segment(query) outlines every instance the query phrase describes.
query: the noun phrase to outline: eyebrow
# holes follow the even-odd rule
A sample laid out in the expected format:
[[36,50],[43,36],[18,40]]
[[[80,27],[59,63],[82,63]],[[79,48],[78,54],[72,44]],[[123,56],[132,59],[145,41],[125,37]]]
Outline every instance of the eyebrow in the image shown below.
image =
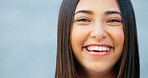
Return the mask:
[[79,14],[77,13],[81,13],[92,14],[90,15],[94,14],[92,11],[88,10],[81,10],[77,11],[74,15]]
[[[93,11],[87,10],[81,10],[77,11],[74,15],[75,15],[79,13],[84,13],[93,15],[95,13]],[[116,14],[118,14],[122,16],[122,14],[120,12],[116,11],[105,11],[105,15]]]
[[105,13],[106,15],[113,14],[118,14],[122,16],[122,14],[120,12],[116,11],[106,11]]

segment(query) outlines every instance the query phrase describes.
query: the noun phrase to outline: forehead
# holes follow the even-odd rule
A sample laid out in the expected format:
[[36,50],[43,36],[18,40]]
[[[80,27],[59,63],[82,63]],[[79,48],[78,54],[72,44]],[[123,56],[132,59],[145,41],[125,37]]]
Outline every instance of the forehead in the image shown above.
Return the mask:
[[120,12],[118,5],[116,1],[117,0],[80,0],[78,4],[77,5],[75,13],[76,12],[79,10],[90,10],[96,12],[102,12],[110,10],[119,11]]

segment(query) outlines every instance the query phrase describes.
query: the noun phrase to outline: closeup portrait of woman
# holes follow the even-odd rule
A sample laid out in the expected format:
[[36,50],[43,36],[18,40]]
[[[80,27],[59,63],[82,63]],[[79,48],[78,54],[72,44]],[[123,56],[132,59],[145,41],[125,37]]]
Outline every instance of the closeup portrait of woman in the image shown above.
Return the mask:
[[140,76],[140,70],[139,53],[138,48],[137,33],[135,17],[132,5],[130,0],[63,0],[60,10],[58,24],[58,34],[57,51],[56,70],[55,74],[55,78],[139,78]]

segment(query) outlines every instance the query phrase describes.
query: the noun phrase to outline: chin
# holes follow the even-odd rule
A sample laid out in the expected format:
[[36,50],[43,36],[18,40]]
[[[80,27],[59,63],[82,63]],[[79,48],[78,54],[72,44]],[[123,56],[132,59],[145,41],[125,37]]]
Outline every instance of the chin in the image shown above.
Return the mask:
[[89,63],[86,67],[86,65],[82,67],[84,67],[84,71],[87,72],[99,74],[100,72],[100,74],[103,73],[111,72],[113,69],[113,65],[105,65],[99,66],[99,64],[93,65],[89,65]]

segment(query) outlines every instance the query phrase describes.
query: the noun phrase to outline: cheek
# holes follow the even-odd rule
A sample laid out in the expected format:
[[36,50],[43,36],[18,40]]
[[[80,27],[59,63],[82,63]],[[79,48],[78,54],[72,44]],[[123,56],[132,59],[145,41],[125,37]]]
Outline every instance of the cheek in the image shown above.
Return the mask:
[[124,33],[123,28],[120,27],[111,31],[110,32],[111,37],[113,41],[116,48],[118,47],[123,48],[124,40]]
[[71,38],[70,36],[72,47],[78,47],[79,45],[79,47],[83,45],[83,43],[87,38],[87,32],[89,31],[85,31],[87,30],[81,27],[73,27],[71,31]]
[[116,35],[116,41],[117,45],[121,45],[121,48],[123,46],[124,42],[124,34],[123,30],[122,30],[118,31],[118,33]]

